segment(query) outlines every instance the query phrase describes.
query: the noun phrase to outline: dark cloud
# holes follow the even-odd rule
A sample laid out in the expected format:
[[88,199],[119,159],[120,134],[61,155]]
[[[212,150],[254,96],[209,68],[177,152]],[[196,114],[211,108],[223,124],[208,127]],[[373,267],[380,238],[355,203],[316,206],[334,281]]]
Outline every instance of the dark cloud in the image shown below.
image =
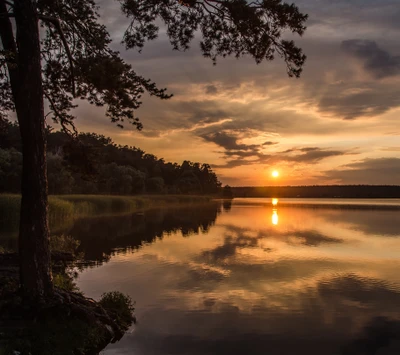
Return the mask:
[[326,177],[337,180],[339,182],[345,184],[369,184],[395,185],[399,183],[400,179],[400,158],[391,158],[385,158],[367,159],[349,164],[345,165],[342,169],[326,171]]
[[342,41],[342,49],[347,53],[361,61],[363,63],[364,69],[378,79],[400,74],[400,56],[393,56],[388,52],[380,48],[375,41],[356,39],[351,40]]
[[[240,149],[239,147],[243,145],[238,145],[235,139],[231,140],[224,140],[219,142],[219,145],[225,148],[224,155],[227,160],[226,164],[222,165],[213,165],[214,168],[230,168],[247,165],[271,163],[290,162],[294,162],[302,164],[316,164],[324,159],[337,156],[342,156],[352,154],[356,154],[345,151],[324,149],[316,147],[293,148],[273,154],[265,154],[259,150],[263,146],[253,145],[244,145]],[[236,159],[229,159],[233,157]],[[214,139],[213,142],[217,143]]]
[[218,92],[218,88],[214,85],[207,85],[205,89],[206,94],[211,94],[209,95],[216,94]]
[[[223,167],[232,167],[251,164],[264,161],[267,156],[263,154],[260,150],[262,147],[262,145],[249,144],[239,144],[238,142],[239,138],[232,134],[223,131],[221,132],[200,135],[206,142],[212,142],[223,148],[224,148],[223,154],[226,159],[230,159],[234,156],[234,159],[227,162]],[[248,158],[253,158],[253,160],[245,160]]]
[[268,141],[265,142],[261,145],[264,146],[269,146],[279,144],[278,142]]
[[398,86],[382,85],[374,83],[367,84],[363,84],[365,88],[361,89],[355,85],[353,88],[342,87],[330,88],[328,87],[324,95],[319,100],[318,104],[321,111],[332,113],[346,119],[354,119],[364,117],[372,117],[380,115],[400,105],[400,90]]
[[349,154],[348,152],[337,150],[327,150],[315,147],[308,147],[310,148],[292,149],[285,152],[290,153],[298,151],[301,154],[297,154],[288,156],[281,156],[280,159],[287,161],[291,161],[299,163],[314,164],[318,162],[323,159],[335,156],[340,156]]
[[245,151],[252,150],[257,147],[256,145],[252,145],[238,144],[237,142],[238,138],[225,132],[215,132],[217,133],[206,134],[201,137],[207,141],[212,142],[228,150],[243,150]]
[[296,3],[301,10],[309,14],[308,26],[310,30],[322,25],[329,26],[336,26],[337,31],[341,30],[345,31],[349,28],[357,27],[361,29],[372,29],[376,32],[379,30],[395,30],[400,28],[399,19],[400,12],[397,0],[354,0],[350,1],[346,0],[322,0],[318,1],[318,6],[315,6],[315,2],[308,0],[297,0]]

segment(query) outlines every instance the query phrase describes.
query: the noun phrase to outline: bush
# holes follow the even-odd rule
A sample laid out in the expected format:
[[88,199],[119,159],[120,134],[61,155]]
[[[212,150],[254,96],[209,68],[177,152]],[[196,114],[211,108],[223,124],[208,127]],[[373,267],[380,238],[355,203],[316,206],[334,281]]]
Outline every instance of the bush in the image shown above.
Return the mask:
[[99,302],[103,308],[115,315],[117,318],[117,323],[122,324],[127,329],[135,320],[133,313],[134,309],[134,305],[130,297],[118,291],[114,291],[103,294]]

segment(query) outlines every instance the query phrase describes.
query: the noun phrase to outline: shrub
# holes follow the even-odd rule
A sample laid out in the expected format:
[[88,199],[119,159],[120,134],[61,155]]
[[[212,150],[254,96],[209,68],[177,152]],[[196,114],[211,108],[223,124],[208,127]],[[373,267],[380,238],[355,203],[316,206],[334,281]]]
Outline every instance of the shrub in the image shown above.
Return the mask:
[[117,322],[121,324],[127,329],[135,320],[133,313],[134,309],[134,305],[130,297],[122,293],[117,291],[112,292],[104,293],[101,298],[99,302],[103,308],[112,313],[117,317]]

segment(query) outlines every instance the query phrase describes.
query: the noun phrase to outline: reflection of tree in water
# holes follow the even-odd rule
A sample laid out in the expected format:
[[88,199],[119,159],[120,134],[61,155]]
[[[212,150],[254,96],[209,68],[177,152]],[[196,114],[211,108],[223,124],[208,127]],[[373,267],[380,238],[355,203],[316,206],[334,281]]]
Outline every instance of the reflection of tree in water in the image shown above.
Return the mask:
[[74,238],[80,241],[79,251],[83,253],[85,261],[103,262],[109,260],[112,254],[115,249],[136,249],[146,243],[151,243],[158,239],[162,239],[165,234],[175,233],[180,231],[185,238],[193,234],[207,233],[210,227],[215,223],[217,216],[221,211],[221,204],[217,202],[194,206],[178,207],[176,208],[151,210],[141,213],[84,219],[78,220],[68,233]]
[[230,199],[225,199],[227,200],[223,200],[223,208],[225,212],[229,212],[231,210],[232,206],[232,200]]

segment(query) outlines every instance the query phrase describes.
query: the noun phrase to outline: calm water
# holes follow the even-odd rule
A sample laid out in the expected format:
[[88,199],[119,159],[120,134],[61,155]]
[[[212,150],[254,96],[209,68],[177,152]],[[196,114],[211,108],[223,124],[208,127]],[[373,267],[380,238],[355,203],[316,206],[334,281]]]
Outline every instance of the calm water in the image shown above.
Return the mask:
[[105,291],[118,290],[128,294],[136,301],[136,314],[138,322],[120,342],[109,346],[103,354],[133,354],[137,355],[174,354],[285,354],[329,355],[334,354],[400,354],[400,208],[400,200],[334,200],[282,200],[271,203],[271,199],[238,199],[231,203],[216,202],[198,207],[151,211],[141,214],[83,220],[77,222],[68,232],[81,240],[81,248],[90,266],[79,273],[78,286],[86,295],[97,298]]

